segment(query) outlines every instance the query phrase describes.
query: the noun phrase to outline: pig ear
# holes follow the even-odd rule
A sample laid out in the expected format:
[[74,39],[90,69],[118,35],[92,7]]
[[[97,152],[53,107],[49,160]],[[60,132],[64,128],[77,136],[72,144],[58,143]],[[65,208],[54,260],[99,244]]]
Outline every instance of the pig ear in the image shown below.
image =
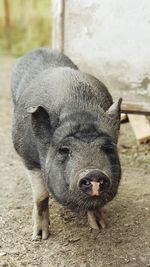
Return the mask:
[[45,144],[50,143],[51,128],[50,119],[48,112],[46,111],[44,107],[40,106],[35,106],[37,107],[31,107],[26,110],[28,111],[26,112],[31,113],[31,121],[33,132],[35,136],[40,142]]
[[118,98],[120,99],[116,102],[114,102],[106,112],[110,117],[112,117],[113,120],[120,120],[121,108],[121,106],[122,98]]

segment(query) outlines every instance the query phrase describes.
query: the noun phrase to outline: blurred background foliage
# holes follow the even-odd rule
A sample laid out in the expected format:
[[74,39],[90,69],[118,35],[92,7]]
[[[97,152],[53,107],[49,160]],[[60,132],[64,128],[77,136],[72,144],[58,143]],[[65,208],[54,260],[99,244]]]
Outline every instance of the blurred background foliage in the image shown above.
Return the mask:
[[27,51],[33,48],[41,46],[51,46],[51,0],[0,0],[0,54],[9,54],[15,56],[19,56],[23,54]]

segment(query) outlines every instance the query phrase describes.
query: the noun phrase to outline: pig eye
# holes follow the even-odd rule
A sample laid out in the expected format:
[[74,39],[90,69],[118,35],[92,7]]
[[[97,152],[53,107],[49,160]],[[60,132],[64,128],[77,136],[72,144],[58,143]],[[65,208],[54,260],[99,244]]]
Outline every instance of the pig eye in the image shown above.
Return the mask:
[[115,147],[113,143],[105,143],[107,144],[103,144],[101,148],[102,148],[102,150],[106,153],[114,153],[115,149]]
[[68,147],[62,147],[60,148],[59,148],[58,152],[60,153],[58,154],[65,155],[69,155],[70,153],[70,151]]
[[107,153],[113,153],[114,152],[114,148],[112,147],[102,147],[102,150]]

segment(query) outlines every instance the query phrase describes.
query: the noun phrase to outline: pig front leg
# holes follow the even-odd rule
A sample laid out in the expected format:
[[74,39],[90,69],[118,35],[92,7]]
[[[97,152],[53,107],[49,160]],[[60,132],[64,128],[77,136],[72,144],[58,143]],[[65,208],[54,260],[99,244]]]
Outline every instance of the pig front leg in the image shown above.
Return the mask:
[[105,227],[106,229],[106,225],[105,222],[103,218],[101,209],[95,209],[97,210],[92,211],[94,210],[91,211],[91,210],[87,212],[88,222],[90,227],[93,229],[99,230],[100,228],[100,227],[104,229]]
[[33,196],[33,200],[34,204],[33,209],[33,234],[32,239],[34,240],[43,239],[47,239],[49,235],[49,211],[48,206],[49,194],[46,188],[42,174],[40,170],[28,170],[28,175],[32,190]]

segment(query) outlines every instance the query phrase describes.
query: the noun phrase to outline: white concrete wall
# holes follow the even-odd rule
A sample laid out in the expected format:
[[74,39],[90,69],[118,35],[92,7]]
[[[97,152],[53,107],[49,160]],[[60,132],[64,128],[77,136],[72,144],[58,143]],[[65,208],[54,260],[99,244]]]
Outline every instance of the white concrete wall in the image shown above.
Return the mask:
[[125,99],[131,98],[135,99],[135,92],[137,97],[139,96],[144,99],[142,95],[146,96],[146,100],[150,101],[147,97],[149,92],[150,97],[150,0],[65,0],[64,43],[64,51],[83,70],[93,74],[104,82],[112,92],[114,96],[118,94],[118,89]]

